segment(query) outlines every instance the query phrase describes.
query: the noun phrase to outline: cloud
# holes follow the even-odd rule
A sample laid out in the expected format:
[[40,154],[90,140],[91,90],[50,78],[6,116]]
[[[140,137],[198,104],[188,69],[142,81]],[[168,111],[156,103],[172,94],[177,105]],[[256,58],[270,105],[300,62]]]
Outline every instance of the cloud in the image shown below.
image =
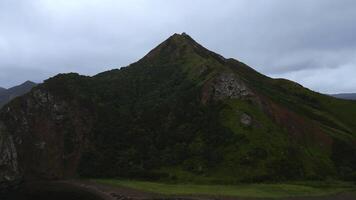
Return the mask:
[[[227,57],[234,57],[248,64],[261,72],[274,77],[292,78],[312,89],[323,92],[356,92],[356,86],[352,74],[356,74],[356,41],[354,37],[356,33],[356,2],[352,0],[305,0],[295,1],[273,0],[269,1],[259,0],[252,1],[246,0],[237,1],[233,0],[220,1],[216,0],[174,0],[170,1],[158,0],[85,0],[65,1],[43,0],[32,1],[24,0],[1,0],[0,5],[0,85],[8,87],[28,79],[41,80],[58,73],[74,71],[88,75],[92,75],[102,71],[127,65],[137,60],[162,41],[175,32],[186,32],[206,47]],[[345,81],[341,84],[335,84],[333,75],[344,76]]]

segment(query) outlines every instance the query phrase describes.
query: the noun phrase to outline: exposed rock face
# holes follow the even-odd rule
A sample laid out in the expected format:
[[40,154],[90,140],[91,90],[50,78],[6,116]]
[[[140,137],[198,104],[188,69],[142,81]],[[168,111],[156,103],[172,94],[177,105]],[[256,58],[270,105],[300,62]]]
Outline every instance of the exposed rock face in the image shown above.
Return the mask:
[[78,166],[81,153],[87,143],[87,136],[91,129],[92,120],[91,115],[88,110],[78,105],[76,101],[66,101],[57,96],[53,95],[44,88],[36,88],[30,93],[12,102],[5,107],[0,114],[0,116],[3,121],[0,125],[0,181],[12,181],[19,180],[22,176],[25,180],[42,179],[59,179],[67,177],[73,177]]
[[9,135],[3,123],[1,121],[0,124],[0,193],[3,191],[10,189],[15,186],[19,182],[21,177],[20,174],[18,166],[17,153],[13,139],[11,135]]
[[211,81],[207,83],[203,89],[202,96],[202,102],[203,104],[207,103],[211,101],[216,101],[225,99],[229,98],[234,99],[248,99],[248,98],[253,96],[254,94],[239,77],[232,73],[227,73],[227,72],[219,75]]
[[241,116],[240,120],[241,124],[245,125],[246,126],[250,126],[252,123],[252,117],[245,113],[244,112]]

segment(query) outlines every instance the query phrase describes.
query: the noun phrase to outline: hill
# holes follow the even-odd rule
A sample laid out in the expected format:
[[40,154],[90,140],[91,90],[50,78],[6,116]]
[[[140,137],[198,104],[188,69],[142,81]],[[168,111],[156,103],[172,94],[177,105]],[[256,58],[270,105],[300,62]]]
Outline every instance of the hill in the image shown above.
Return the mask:
[[38,84],[35,83],[30,81],[26,81],[20,85],[8,89],[2,88],[0,86],[0,108],[10,101],[14,98],[22,95],[28,92],[34,87]]
[[343,93],[339,94],[333,94],[332,96],[337,98],[344,99],[352,100],[356,100],[356,93]]
[[259,73],[248,66],[234,59],[228,59],[208,50],[184,34],[175,34],[155,48],[140,60],[130,66],[101,73],[93,77],[83,76],[74,73],[58,75],[45,81],[27,94],[14,100],[0,111],[0,143],[6,144],[0,150],[0,155],[7,155],[1,162],[3,169],[1,177],[8,176],[2,181],[7,183],[22,179],[29,180],[44,179],[48,180],[77,177],[116,177],[150,179],[184,182],[228,183],[301,180],[322,180],[329,179],[356,180],[356,122],[353,118],[356,114],[356,103],[338,99],[314,92],[296,83],[282,79],[273,79]]

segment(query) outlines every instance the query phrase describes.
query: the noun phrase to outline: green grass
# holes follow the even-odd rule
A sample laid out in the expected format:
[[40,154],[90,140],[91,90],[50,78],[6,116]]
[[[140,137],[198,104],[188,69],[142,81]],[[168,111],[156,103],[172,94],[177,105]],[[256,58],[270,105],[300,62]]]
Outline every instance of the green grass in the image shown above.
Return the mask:
[[125,180],[103,179],[96,179],[95,181],[102,184],[107,184],[113,186],[127,187],[139,190],[161,194],[166,195],[202,195],[225,196],[241,197],[262,198],[280,198],[291,197],[314,196],[325,196],[348,191],[354,191],[355,189],[353,185],[346,184],[332,185],[325,185],[315,186],[319,184],[310,184],[302,185],[301,183],[289,184],[257,184],[235,185],[208,185],[186,184],[173,184],[141,181]]

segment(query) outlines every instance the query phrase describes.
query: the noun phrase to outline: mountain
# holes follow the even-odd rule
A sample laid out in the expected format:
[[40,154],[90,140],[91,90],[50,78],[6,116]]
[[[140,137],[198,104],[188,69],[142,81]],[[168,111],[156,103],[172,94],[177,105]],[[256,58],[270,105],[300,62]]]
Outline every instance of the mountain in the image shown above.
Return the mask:
[[0,108],[10,101],[14,98],[22,95],[30,91],[33,87],[37,85],[36,83],[30,81],[26,81],[20,85],[8,89],[2,88],[0,86]]
[[79,75],[75,73],[61,74],[47,80],[23,96],[15,99],[5,106],[0,113],[0,164],[3,169],[0,173],[0,185],[4,188],[23,180],[27,181],[42,179],[48,180],[78,177],[115,177],[153,179],[182,182],[226,183],[303,180],[323,180],[328,179],[355,180],[356,176],[356,103],[335,98],[314,92],[294,82],[283,79],[273,79],[261,74],[243,63],[233,59],[228,59],[208,50],[184,33],[173,35],[159,45],[138,61],[128,66],[101,73],[91,77]]
[[331,96],[342,99],[355,100],[356,100],[356,93],[343,93],[339,94],[335,94],[331,95]]

